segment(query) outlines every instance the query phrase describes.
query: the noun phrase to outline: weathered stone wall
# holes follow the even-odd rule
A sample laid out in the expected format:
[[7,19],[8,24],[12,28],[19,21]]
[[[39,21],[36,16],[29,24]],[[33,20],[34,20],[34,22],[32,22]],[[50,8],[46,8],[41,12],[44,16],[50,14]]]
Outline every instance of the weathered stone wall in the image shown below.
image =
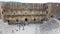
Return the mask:
[[[3,16],[4,16],[4,20],[7,20],[7,21],[10,20],[10,21],[14,21],[17,22],[18,19],[19,22],[25,22],[26,21],[26,22],[40,22],[43,21],[49,18],[47,18],[47,14],[48,14],[48,5],[47,4],[33,4],[31,3],[31,4],[28,4],[28,3],[22,3],[22,4],[21,3],[20,4],[15,4],[15,3],[8,3],[3,7]],[[20,7],[17,6],[20,6]],[[20,7],[22,7],[20,8]]]
[[[26,22],[24,21],[29,22],[40,22],[46,20],[51,17],[51,16],[53,12],[51,12],[52,10],[52,4],[50,3],[17,3],[11,2],[13,3],[7,2],[6,3],[2,3],[2,10],[1,15],[3,20],[9,21],[18,22],[16,21],[22,22]],[[11,22],[11,23],[12,23],[13,22]]]

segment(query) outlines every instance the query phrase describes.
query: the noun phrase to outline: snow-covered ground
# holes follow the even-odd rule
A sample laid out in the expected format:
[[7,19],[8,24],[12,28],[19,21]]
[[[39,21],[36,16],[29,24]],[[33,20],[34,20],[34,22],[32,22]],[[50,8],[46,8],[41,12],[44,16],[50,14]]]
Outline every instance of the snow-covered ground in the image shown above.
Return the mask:
[[30,24],[25,26],[23,31],[23,27],[21,26],[19,30],[19,26],[15,25],[9,25],[6,23],[4,23],[1,19],[0,22],[0,34],[60,34],[60,21],[54,18],[51,18],[51,19],[46,22],[46,21],[42,24]]

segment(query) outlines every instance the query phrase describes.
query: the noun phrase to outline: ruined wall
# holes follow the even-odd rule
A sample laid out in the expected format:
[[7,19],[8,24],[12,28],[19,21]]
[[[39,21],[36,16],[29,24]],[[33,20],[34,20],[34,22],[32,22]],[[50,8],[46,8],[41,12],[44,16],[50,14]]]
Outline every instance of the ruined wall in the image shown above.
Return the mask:
[[9,22],[13,22],[11,21],[18,22],[27,22],[31,23],[32,22],[36,22],[36,23],[49,19],[47,18],[48,16],[48,11],[49,13],[48,9],[48,5],[46,4],[34,3],[6,3],[3,8],[3,14],[4,18],[3,19]]
[[[1,4],[0,5],[0,16],[1,14],[0,18],[4,20],[5,21],[12,22],[10,23],[15,22],[13,23],[17,22],[21,23],[19,22],[29,22],[30,23],[35,22],[39,22],[39,23],[43,21],[47,20],[55,14],[56,14],[56,11],[59,11],[59,7],[55,6],[58,4],[56,3],[22,3],[16,2],[18,3],[14,2],[5,2]],[[60,6],[60,5],[59,4],[59,6]]]
[[60,15],[60,3],[52,3],[52,10],[51,10],[54,14],[57,19]]

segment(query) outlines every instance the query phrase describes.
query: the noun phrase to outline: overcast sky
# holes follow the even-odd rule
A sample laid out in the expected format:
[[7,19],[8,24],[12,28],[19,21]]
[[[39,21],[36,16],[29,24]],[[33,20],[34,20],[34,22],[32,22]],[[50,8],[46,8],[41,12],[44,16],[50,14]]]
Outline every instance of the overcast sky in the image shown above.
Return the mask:
[[0,0],[0,1],[9,2],[7,1],[11,2],[10,1],[14,2],[18,2],[29,3],[41,3],[52,2],[56,2],[60,3],[60,0]]

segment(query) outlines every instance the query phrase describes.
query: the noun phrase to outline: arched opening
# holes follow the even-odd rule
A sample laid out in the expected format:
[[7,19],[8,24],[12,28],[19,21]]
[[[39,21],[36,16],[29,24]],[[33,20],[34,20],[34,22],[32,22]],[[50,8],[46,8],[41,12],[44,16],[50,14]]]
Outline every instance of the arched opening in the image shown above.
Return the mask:
[[20,20],[16,19],[16,23],[17,22]]
[[36,21],[35,17],[34,20],[35,21]]
[[3,15],[3,12],[2,13]]
[[28,21],[27,17],[26,19],[25,17],[25,21]]
[[8,23],[11,21],[7,20]]
[[51,17],[54,17],[52,14]]

